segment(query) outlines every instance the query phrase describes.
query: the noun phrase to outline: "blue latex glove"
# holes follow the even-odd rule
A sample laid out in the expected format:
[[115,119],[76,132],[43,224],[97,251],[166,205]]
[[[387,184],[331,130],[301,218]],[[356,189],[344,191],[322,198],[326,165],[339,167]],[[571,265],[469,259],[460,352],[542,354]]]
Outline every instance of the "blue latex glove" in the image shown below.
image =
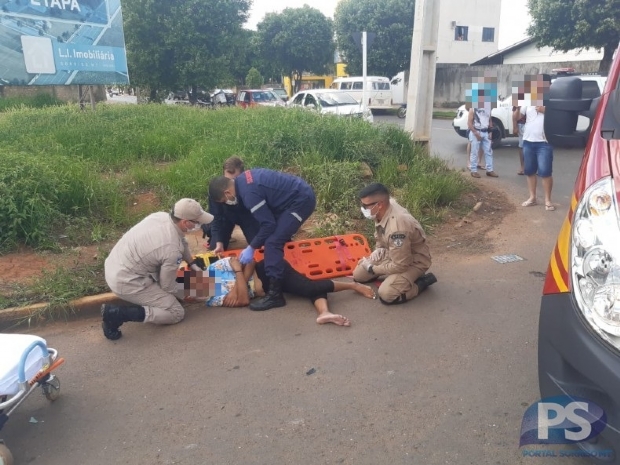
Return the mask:
[[239,257],[239,259],[240,263],[244,265],[249,263],[252,262],[254,255],[254,248],[250,246],[247,246],[241,253]]

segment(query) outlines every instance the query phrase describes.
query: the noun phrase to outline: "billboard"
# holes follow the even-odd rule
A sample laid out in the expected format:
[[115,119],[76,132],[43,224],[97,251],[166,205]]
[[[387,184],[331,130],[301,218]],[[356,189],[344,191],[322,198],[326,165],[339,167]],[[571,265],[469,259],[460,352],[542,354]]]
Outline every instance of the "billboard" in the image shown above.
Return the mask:
[[0,85],[22,85],[26,86],[83,84],[88,85],[125,85],[129,84],[120,0],[0,0]]

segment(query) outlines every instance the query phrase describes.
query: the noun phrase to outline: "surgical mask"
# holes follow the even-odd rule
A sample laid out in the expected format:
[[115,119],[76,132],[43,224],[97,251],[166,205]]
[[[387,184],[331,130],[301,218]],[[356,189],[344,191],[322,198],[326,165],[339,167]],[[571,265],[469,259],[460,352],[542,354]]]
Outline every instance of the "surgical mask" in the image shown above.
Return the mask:
[[190,233],[198,231],[201,227],[200,224],[194,224],[194,226],[190,229],[187,230],[187,233]]
[[376,218],[376,214],[373,214],[371,213],[372,209],[367,209],[363,207],[361,207],[361,211],[365,218],[370,219],[368,220],[373,220]]
[[238,204],[238,201],[236,197],[232,197],[234,198],[231,200],[227,198],[228,199],[224,202],[228,205],[229,205],[233,206]]

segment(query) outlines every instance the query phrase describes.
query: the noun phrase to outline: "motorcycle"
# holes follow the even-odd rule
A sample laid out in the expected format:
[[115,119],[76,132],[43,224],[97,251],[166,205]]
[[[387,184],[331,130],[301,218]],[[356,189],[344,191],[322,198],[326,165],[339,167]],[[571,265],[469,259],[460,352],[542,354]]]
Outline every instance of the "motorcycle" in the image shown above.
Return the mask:
[[398,118],[402,118],[401,119],[406,117],[407,108],[407,104],[403,104],[398,110],[397,114]]

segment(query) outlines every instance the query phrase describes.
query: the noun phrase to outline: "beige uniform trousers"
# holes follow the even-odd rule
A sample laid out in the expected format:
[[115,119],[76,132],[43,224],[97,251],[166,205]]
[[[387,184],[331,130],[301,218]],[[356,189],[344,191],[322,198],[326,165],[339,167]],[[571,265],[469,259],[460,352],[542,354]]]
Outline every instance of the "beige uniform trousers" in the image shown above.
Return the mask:
[[[385,302],[390,303],[397,301],[404,294],[407,301],[417,296],[419,292],[418,287],[415,283],[417,279],[425,274],[426,270],[412,267],[404,273],[386,275],[378,290],[378,295],[381,300]],[[353,275],[353,279],[358,282],[365,283],[377,279],[377,276],[366,271],[362,266],[358,265],[354,270]]]
[[145,308],[145,323],[162,324],[176,324],[183,320],[185,313],[183,307],[175,295],[165,291],[160,287],[158,283],[154,283],[134,293],[128,294],[124,294],[114,293],[120,298],[125,301],[141,306]]

